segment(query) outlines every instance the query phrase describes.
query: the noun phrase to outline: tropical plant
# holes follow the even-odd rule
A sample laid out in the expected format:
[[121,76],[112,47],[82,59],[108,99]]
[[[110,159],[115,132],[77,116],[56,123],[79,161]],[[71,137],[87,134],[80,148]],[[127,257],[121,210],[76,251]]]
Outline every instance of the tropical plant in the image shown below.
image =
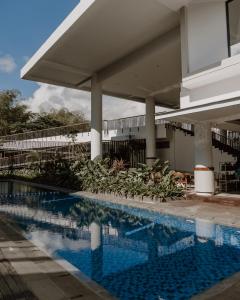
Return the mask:
[[[126,169],[123,161],[115,161],[112,165],[109,159],[92,161],[81,156],[77,161],[73,162],[66,159],[58,153],[52,155],[52,160],[44,161],[38,163],[34,162],[25,172],[25,176],[39,182],[80,190],[87,191],[94,193],[100,193],[111,194],[122,197],[141,198],[147,197],[157,201],[165,201],[167,198],[172,199],[182,196],[184,190],[177,182],[174,172],[169,169],[169,162],[161,163],[158,159],[151,167],[141,163],[137,169]],[[9,173],[11,176],[16,175],[16,171],[10,170]],[[24,176],[24,170],[21,170],[22,176]],[[36,156],[32,153],[33,157]]]
[[154,163],[152,167],[143,164],[139,165],[139,168],[135,170],[126,170],[115,166],[123,164],[116,161],[111,167],[108,159],[94,161],[86,160],[80,161],[75,167],[76,174],[82,183],[82,189],[94,193],[108,193],[128,197],[151,197],[152,199],[164,201],[167,198],[172,198],[181,196],[183,192],[182,188],[177,185],[176,179],[174,176],[174,172],[169,170],[169,163],[167,162],[162,163],[158,160]]

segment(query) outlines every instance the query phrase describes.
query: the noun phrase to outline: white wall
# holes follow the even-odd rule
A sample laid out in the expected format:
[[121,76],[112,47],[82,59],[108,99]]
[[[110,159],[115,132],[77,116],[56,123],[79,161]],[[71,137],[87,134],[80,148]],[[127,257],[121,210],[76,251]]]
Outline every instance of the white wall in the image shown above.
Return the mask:
[[228,57],[227,21],[226,14],[226,1],[211,0],[207,1],[201,1],[189,4],[181,9],[181,42],[182,64],[182,82],[180,98],[180,107],[185,108],[232,99],[240,96],[239,79],[240,81],[240,54],[233,57]]
[[[105,140],[109,140],[111,139],[116,140],[129,138],[129,137],[137,139],[144,139],[146,136],[146,131],[145,127],[131,127],[133,128],[128,128],[121,130],[109,130],[109,132],[103,134],[103,139]],[[164,124],[158,124],[160,125],[156,125],[156,138],[166,138],[166,129]]]
[[[181,171],[193,172],[195,162],[194,151],[194,136],[189,135],[185,135],[184,131],[177,130],[173,131],[172,129],[168,129],[168,136],[170,140],[170,149],[160,149],[157,154],[160,159],[164,161],[169,159],[171,167],[176,170]],[[213,152],[213,165],[215,172],[219,172],[219,162],[234,162],[236,161],[234,157],[213,147],[212,146]]]
[[200,3],[193,3],[186,6],[181,12],[181,33],[183,61],[188,65],[184,68],[186,72],[190,74],[212,65],[219,62],[223,59],[228,57],[227,25],[226,18],[226,9],[224,1],[210,1],[212,0]]

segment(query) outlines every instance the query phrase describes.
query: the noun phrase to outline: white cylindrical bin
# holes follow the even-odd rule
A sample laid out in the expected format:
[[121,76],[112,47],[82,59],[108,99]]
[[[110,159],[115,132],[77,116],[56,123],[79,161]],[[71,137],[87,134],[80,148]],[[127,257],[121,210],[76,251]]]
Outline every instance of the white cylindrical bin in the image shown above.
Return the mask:
[[214,194],[215,190],[214,170],[213,165],[212,146],[212,142],[211,125],[208,123],[199,123],[195,125],[195,166],[194,170],[195,186],[195,193],[203,195]]
[[196,167],[194,171],[195,183],[195,192],[201,194],[199,193],[208,194],[212,194],[215,192],[214,173],[212,170],[200,170],[197,168]]

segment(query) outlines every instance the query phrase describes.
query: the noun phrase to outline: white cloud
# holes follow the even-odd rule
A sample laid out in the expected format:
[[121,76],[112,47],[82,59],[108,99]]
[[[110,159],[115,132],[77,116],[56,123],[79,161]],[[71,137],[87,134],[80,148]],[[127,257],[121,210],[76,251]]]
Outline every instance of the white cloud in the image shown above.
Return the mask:
[[7,54],[8,55],[0,56],[0,72],[6,73],[10,73],[14,71],[15,70],[17,66],[14,59],[11,55]]
[[[90,114],[91,110],[90,103],[90,93],[82,91],[49,85],[47,84],[39,84],[39,87],[30,98],[26,100],[26,103],[32,111],[36,112],[43,111],[48,111],[52,108],[58,109],[62,108],[66,108],[71,111],[76,111],[83,112],[88,119],[90,119]],[[108,96],[104,96],[103,101],[103,119],[113,119],[130,116],[144,114],[145,112],[145,104],[112,97]]]

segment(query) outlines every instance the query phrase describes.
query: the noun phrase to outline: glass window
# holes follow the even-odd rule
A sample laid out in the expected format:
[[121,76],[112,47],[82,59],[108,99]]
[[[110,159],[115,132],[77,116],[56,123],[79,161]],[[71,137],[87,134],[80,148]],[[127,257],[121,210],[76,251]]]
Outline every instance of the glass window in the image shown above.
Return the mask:
[[227,2],[228,12],[228,22],[229,40],[230,52],[231,56],[233,56],[237,54],[240,54],[240,0],[232,0]]

